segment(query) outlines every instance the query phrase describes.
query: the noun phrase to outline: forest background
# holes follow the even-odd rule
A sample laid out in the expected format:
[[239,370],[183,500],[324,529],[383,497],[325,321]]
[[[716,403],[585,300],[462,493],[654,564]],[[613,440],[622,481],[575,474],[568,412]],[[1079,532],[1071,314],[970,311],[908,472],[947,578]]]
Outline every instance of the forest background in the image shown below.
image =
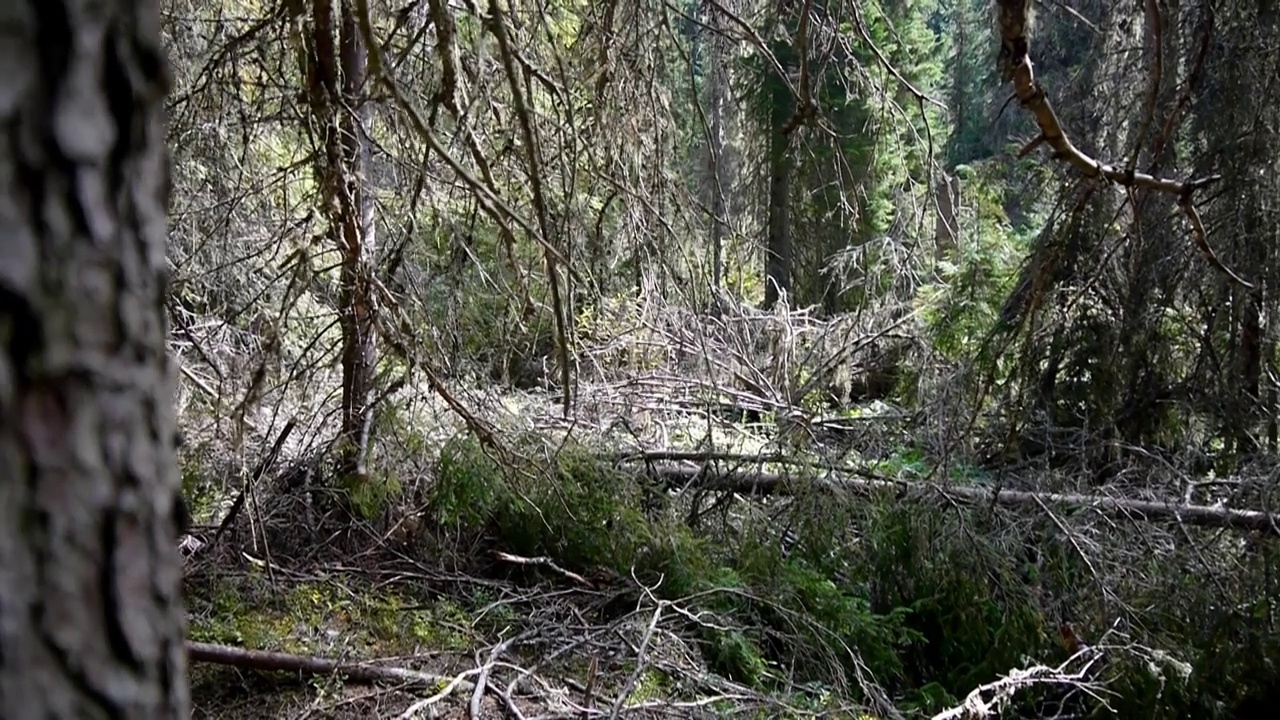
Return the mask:
[[172,355],[179,361],[183,483],[198,523],[185,542],[192,639],[306,656],[389,657],[443,679],[426,699],[400,688],[368,693],[323,676],[310,686],[281,686],[196,663],[192,677],[198,716],[406,716],[451,704],[474,717],[523,714],[802,717],[1026,716],[1235,717],[1279,700],[1275,499],[1277,456],[1277,199],[1280,195],[1280,12],[1271,0],[1149,0],[1142,2],[627,0],[354,0],[330,3],[167,0],[162,27],[175,78],[168,103],[174,170],[170,225]]

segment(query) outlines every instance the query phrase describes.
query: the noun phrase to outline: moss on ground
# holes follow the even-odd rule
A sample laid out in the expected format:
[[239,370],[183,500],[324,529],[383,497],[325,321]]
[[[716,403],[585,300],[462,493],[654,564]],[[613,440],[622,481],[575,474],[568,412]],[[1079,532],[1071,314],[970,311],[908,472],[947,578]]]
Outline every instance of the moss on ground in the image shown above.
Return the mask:
[[[598,462],[589,448],[562,448],[552,467],[501,468],[470,436],[460,436],[442,451],[435,493],[437,522],[464,537],[483,537],[510,553],[550,557],[567,569],[587,574],[602,568],[653,587],[655,596],[718,619],[718,628],[700,630],[704,655],[713,670],[769,692],[804,684],[859,695],[850,678],[866,673],[898,699],[899,709],[930,713],[954,704],[975,687],[1033,662],[1055,665],[1070,657],[1062,636],[1066,627],[1098,642],[1119,625],[1128,625],[1124,652],[1114,652],[1098,676],[1115,693],[1107,702],[1155,717],[1218,716],[1273,691],[1278,674],[1266,658],[1280,657],[1280,637],[1257,631],[1269,610],[1280,568],[1275,556],[1254,557],[1253,600],[1206,629],[1202,609],[1214,590],[1177,573],[1154,573],[1182,587],[1133,587],[1126,601],[1105,588],[1125,581],[1125,568],[1113,569],[1107,581],[1052,519],[1022,523],[992,508],[953,506],[944,499],[883,495],[840,496],[800,477],[786,510],[777,502],[767,515],[757,502],[742,503],[721,515],[720,525],[693,530],[686,522],[689,508],[639,478]],[[1060,700],[1028,692],[1018,697],[1023,709],[1034,712]],[[1134,652],[1158,639],[1163,650],[1147,657]]]
[[252,573],[242,576],[222,576],[202,583],[198,591],[188,593],[189,633],[191,640],[302,654],[330,655],[336,644],[361,656],[387,656],[418,652],[461,652],[474,647],[480,635],[471,625],[481,605],[463,605],[454,597],[410,598],[409,588],[377,587],[358,579],[321,578],[297,581],[287,585],[278,578],[269,585],[264,577]]

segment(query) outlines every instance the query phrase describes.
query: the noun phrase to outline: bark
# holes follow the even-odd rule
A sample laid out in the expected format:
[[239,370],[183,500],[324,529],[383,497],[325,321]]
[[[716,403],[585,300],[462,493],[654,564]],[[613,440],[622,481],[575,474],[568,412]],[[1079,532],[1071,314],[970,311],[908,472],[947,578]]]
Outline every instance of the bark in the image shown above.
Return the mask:
[[[1124,390],[1117,399],[1116,431],[1127,444],[1141,445],[1157,439],[1164,431],[1159,404],[1168,381],[1157,357],[1162,344],[1160,324],[1152,320],[1157,307],[1166,306],[1171,290],[1179,281],[1167,238],[1177,233],[1173,203],[1170,195],[1142,189],[1134,191],[1133,225],[1123,251],[1128,254],[1128,274],[1121,311],[1119,341],[1111,361],[1124,381]],[[1158,119],[1173,116],[1177,104],[1180,79],[1167,60],[1181,55],[1178,1],[1170,0],[1157,9],[1155,0],[1147,0],[1143,39],[1150,86],[1146,89],[1135,141],[1135,149],[1128,162],[1129,169],[1139,166],[1177,168],[1176,144],[1154,134]]]
[[[230,666],[246,670],[288,673],[313,677],[326,677],[340,674],[347,682],[369,684],[380,682],[392,683],[411,688],[436,689],[440,684],[449,682],[450,678],[406,668],[375,665],[355,662],[349,662],[278,652],[245,649],[230,646],[193,642],[188,642],[187,646],[191,661]],[[469,689],[475,685],[468,682],[462,687]]]
[[1260,448],[1259,438],[1254,431],[1260,415],[1262,352],[1263,337],[1261,330],[1260,304],[1258,294],[1250,294],[1244,298],[1239,348],[1239,362],[1241,373],[1241,388],[1237,403],[1238,430],[1235,444],[1238,453],[1254,453]]
[[331,236],[341,255],[339,304],[343,374],[341,408],[343,438],[347,441],[345,467],[359,478],[366,475],[363,459],[367,454],[371,396],[376,356],[372,294],[372,260],[376,247],[373,199],[367,188],[369,169],[368,134],[372,109],[365,96],[368,57],[350,1],[342,1],[335,19],[333,2],[319,2],[312,5],[310,32],[306,40],[307,54],[303,61],[307,79],[309,104],[316,127],[324,128],[324,154],[318,173],[325,195],[322,207],[327,211]]
[[158,3],[70,0],[46,4],[6,3],[3,15],[5,53],[0,53],[0,122],[5,130],[0,157],[0,716],[10,720],[65,718],[163,719],[188,717],[190,710],[183,643],[185,631],[174,515],[178,497],[172,365],[166,360],[166,219],[169,183],[163,102],[168,86],[166,62],[160,40]]
[[709,32],[704,33],[707,37],[708,71],[707,89],[708,101],[709,145],[707,154],[710,206],[713,214],[710,239],[712,259],[712,286],[717,289],[722,286],[724,269],[723,252],[725,240],[728,234],[728,205],[726,193],[729,181],[725,159],[727,146],[727,104],[729,97],[729,74],[726,44],[722,36],[724,22],[721,10],[708,2],[705,12],[708,17]]
[[959,176],[944,173],[936,180],[934,192],[936,201],[937,215],[935,221],[935,259],[941,261],[951,256],[960,243],[960,232],[957,219],[961,189]]
[[765,265],[765,296],[763,305],[764,309],[772,309],[782,295],[790,292],[793,255],[790,196],[794,166],[790,145],[791,136],[786,127],[795,115],[795,98],[781,77],[773,81],[769,158],[769,183],[768,232]]
[[368,187],[370,160],[368,137],[372,122],[372,104],[366,101],[367,51],[361,38],[351,2],[341,2],[340,55],[343,82],[339,107],[342,161],[334,170],[338,173],[334,180],[342,196],[339,204],[342,254],[341,285],[341,324],[343,340],[343,382],[342,411],[344,436],[353,442],[355,453],[353,468],[360,477],[366,476],[364,460],[368,450],[376,350],[372,288],[373,260],[376,248],[373,196]]

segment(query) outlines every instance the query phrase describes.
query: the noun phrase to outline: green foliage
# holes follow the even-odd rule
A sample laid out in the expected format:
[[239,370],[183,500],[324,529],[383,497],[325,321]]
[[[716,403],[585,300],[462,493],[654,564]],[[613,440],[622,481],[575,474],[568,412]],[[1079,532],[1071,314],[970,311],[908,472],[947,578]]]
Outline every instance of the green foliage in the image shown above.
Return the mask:
[[763,302],[765,291],[765,282],[763,270],[759,262],[754,262],[756,253],[734,252],[732,245],[726,252],[726,265],[723,284],[744,302],[753,305],[758,305]]
[[634,372],[643,372],[657,369],[667,358],[666,340],[655,333],[645,324],[643,315],[645,302],[633,288],[629,292],[603,296],[596,302],[583,305],[578,311],[574,325],[579,343],[591,348],[592,362],[607,370],[622,370]]
[[713,668],[733,680],[758,687],[763,683],[768,673],[768,666],[757,643],[750,640],[741,632],[736,630],[722,630],[717,628],[707,631],[710,638],[708,658]]
[[973,357],[996,324],[1003,304],[1012,288],[1022,262],[1029,248],[1029,238],[1025,231],[1015,231],[1001,205],[1003,186],[989,165],[957,168],[957,174],[964,184],[962,192],[967,208],[959,217],[961,243],[951,255],[940,260],[936,269],[937,280],[920,288],[916,301],[921,310],[935,348],[945,356],[955,360]]
[[511,490],[495,480],[503,474],[500,467],[478,442],[460,438],[448,443],[440,452],[436,468],[438,479],[433,492],[434,510],[445,528],[458,527],[471,529],[483,527],[496,507],[513,501]]
[[703,630],[709,656],[718,670],[744,682],[767,686],[780,678],[773,668],[781,665],[810,677],[833,681],[832,668],[852,671],[861,659],[882,679],[901,676],[900,651],[916,637],[906,628],[909,613],[905,607],[877,613],[865,593],[865,577],[838,583],[831,579],[834,559],[831,537],[838,537],[828,516],[817,517],[802,531],[808,539],[797,553],[784,554],[775,526],[746,524],[734,544],[713,543],[692,533],[640,480],[599,463],[581,449],[563,449],[549,476],[525,469],[502,472],[473,439],[463,435],[448,444],[438,466],[435,506],[441,523],[465,533],[495,533],[502,548],[521,554],[550,556],[566,568],[585,573],[602,566],[624,576],[633,571],[641,581],[657,586],[658,597],[686,601],[723,619]]
[[990,4],[984,0],[954,0],[941,22],[951,31],[946,35],[953,40],[946,49],[949,60],[948,103],[953,125],[946,147],[947,166],[952,166],[992,157],[997,151],[990,130],[990,108],[999,107],[1002,88],[994,73],[993,50],[1000,42],[993,36]]
[[[366,458],[364,473],[359,475],[354,468],[347,468],[339,474],[337,486],[346,507],[356,517],[368,520],[381,516],[392,502],[401,496],[403,488],[399,478],[393,473],[384,472],[378,469],[377,464]],[[347,457],[346,450],[355,446],[350,439],[341,439],[336,446],[336,457]]]
[[964,522],[979,524],[968,533],[954,534],[960,529],[935,510],[921,511],[911,502],[880,505],[879,516],[868,528],[857,557],[869,582],[869,596],[875,609],[910,609],[905,623],[915,641],[901,655],[912,705],[934,713],[981,682],[988,682],[1012,667],[1018,667],[1023,656],[1040,656],[1047,648],[1047,638],[1033,594],[1021,585],[1015,562],[1002,548],[981,545],[982,527],[991,520],[971,516]]
[[355,510],[359,517],[371,519],[382,515],[390,503],[402,494],[403,488],[398,478],[393,475],[370,472],[367,476],[360,478],[353,475],[346,477],[344,484],[351,507]]
[[[1239,562],[1242,573],[1234,578],[1208,582],[1197,572],[1170,572],[1166,559],[1154,559],[1135,593],[1134,606],[1145,608],[1135,626],[1135,640],[1150,651],[1126,657],[1109,669],[1105,680],[1118,697],[1111,703],[1120,717],[1140,715],[1165,720],[1187,717],[1226,718],[1259,716],[1280,700],[1280,662],[1280,635],[1274,632],[1278,578],[1280,574],[1280,544],[1266,540],[1251,548],[1227,550],[1227,559]],[[1206,547],[1198,542],[1188,550],[1200,559]],[[1188,564],[1200,566],[1199,559]]]
[[855,41],[832,57],[827,46],[799,47],[799,8],[767,19],[763,32],[776,63],[754,54],[743,61],[748,112],[772,139],[794,120],[796,101],[791,89],[799,82],[802,58],[809,73],[806,97],[814,102],[821,120],[792,134],[787,152],[793,163],[791,231],[795,238],[793,283],[794,305],[821,304],[828,313],[852,309],[888,290],[893,284],[892,269],[885,267],[876,245],[890,235],[914,234],[914,219],[901,217],[903,208],[928,187],[918,182],[929,175],[931,143],[942,143],[947,135],[942,111],[931,105],[924,112],[906,83],[919,92],[932,93],[943,80],[943,44],[925,19],[936,10],[934,2],[900,2],[860,5],[857,28],[842,6],[820,3],[808,7],[811,24],[850,37],[865,34],[875,50],[864,40]]
[[188,505],[188,509],[195,521],[206,518],[222,498],[205,479],[208,472],[204,465],[203,459],[194,454],[180,451],[181,492]]

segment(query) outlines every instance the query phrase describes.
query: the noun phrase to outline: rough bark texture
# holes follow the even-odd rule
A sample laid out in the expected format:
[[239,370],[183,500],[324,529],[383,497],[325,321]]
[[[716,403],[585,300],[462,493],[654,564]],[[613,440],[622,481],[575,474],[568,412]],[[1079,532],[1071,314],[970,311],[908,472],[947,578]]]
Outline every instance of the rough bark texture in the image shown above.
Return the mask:
[[707,82],[708,164],[706,195],[710,197],[708,204],[713,214],[710,239],[712,259],[712,287],[719,289],[722,285],[724,268],[723,251],[729,229],[727,192],[731,181],[726,167],[728,103],[731,92],[729,74],[730,62],[725,40],[721,35],[726,24],[723,12],[712,3],[704,2],[702,10],[711,31],[705,32],[708,76]]
[[947,257],[960,245],[960,230],[957,216],[960,203],[961,184],[959,176],[943,173],[936,181],[934,191],[936,200],[937,214],[935,221],[935,258],[940,261]]
[[67,718],[164,719],[189,716],[180,566],[173,516],[178,487],[172,372],[165,355],[166,229],[168,175],[163,104],[168,82],[155,0],[29,0],[0,3],[0,349],[0,717],[10,720]]

